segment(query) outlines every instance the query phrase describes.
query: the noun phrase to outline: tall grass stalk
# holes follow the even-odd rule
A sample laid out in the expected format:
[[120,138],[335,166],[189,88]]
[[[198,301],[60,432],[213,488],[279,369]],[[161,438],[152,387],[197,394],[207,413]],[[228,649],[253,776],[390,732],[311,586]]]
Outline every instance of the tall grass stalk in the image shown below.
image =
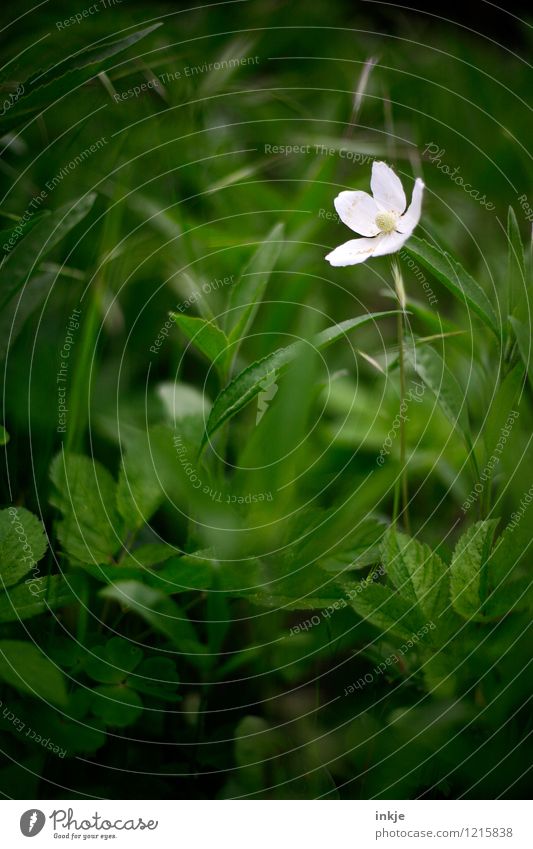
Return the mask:
[[404,329],[406,298],[402,275],[396,260],[391,265],[397,299],[401,310],[397,316],[397,333],[399,356],[400,394],[399,439],[400,451],[400,477],[395,496],[394,513],[394,522],[397,518],[399,503],[399,489],[401,488],[402,509],[401,513],[404,527],[407,533],[411,532],[409,513],[408,475],[406,457],[406,432],[404,412],[404,408],[406,393],[405,356],[404,346],[405,342]]

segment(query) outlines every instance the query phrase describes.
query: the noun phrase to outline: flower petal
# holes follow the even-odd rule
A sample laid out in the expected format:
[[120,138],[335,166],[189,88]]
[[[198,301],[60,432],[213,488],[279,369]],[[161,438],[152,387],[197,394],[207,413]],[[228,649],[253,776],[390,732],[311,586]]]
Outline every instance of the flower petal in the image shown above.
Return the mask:
[[417,177],[413,190],[411,202],[407,210],[397,223],[397,230],[402,233],[410,235],[419,222],[421,214],[422,201],[424,186],[423,181]]
[[405,211],[407,203],[405,195],[400,179],[390,167],[384,162],[374,162],[372,169],[371,186],[372,193],[376,202],[385,211],[391,211],[400,215]]
[[404,234],[393,232],[394,233],[383,234],[376,240],[378,243],[373,253],[374,256],[381,256],[393,253],[400,249],[410,236],[410,233]]
[[350,240],[336,248],[325,257],[333,267],[342,267],[357,264],[363,262],[372,255],[381,237],[363,238]]
[[335,198],[334,202],[335,208],[342,222],[355,232],[368,237],[376,236],[379,232],[379,228],[376,224],[375,220],[380,211],[373,197],[366,192],[358,191],[343,191]]

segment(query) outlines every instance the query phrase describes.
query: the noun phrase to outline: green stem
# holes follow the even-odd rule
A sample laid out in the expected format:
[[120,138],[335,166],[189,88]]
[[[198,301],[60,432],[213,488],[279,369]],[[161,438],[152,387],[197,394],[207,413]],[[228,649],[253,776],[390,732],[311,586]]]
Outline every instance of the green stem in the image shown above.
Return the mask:
[[400,472],[399,481],[395,488],[393,519],[393,524],[396,525],[399,509],[400,493],[401,489],[402,509],[401,513],[404,527],[407,534],[411,533],[409,514],[408,476],[407,472],[406,451],[405,405],[406,391],[404,322],[405,318],[406,296],[401,270],[395,258],[391,265],[391,269],[400,310],[397,315],[397,330],[399,359],[398,359],[400,379],[400,420],[399,424],[400,444]]
[[399,312],[397,318],[397,326],[399,353],[400,397],[400,454],[401,476],[402,508],[402,517],[405,529],[408,534],[411,533],[409,513],[408,479],[406,457],[406,433],[404,413],[404,403],[406,395],[405,363],[404,350],[404,314]]

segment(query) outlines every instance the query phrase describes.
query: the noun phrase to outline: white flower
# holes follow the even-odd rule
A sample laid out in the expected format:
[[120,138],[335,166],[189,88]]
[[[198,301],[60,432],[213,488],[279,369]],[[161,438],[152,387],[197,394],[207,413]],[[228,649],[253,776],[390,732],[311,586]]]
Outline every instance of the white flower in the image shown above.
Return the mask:
[[350,229],[364,237],[350,240],[336,248],[325,257],[332,266],[346,266],[360,263],[372,256],[380,256],[393,253],[399,250],[412,233],[420,219],[424,184],[420,178],[416,179],[409,208],[406,210],[407,203],[405,194],[400,180],[393,170],[384,162],[374,162],[372,170],[371,184],[372,196],[362,191],[343,191],[336,197],[334,204],[339,217]]

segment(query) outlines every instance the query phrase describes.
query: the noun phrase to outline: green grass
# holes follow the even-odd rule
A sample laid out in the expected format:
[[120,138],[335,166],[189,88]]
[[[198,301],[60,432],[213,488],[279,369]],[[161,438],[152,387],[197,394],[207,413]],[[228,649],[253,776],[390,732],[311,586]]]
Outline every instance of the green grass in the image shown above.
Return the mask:
[[[528,632],[533,601],[530,587],[532,372],[530,360],[531,223],[527,205],[530,83],[521,57],[530,34],[516,26],[514,53],[480,35],[423,17],[315,3],[308,7],[256,2],[178,13],[167,5],[116,6],[65,28],[69,4],[40,7],[4,32],[3,91],[25,91],[3,110],[0,320],[3,369],[3,497],[0,518],[0,717],[0,792],[12,798],[523,798],[527,793],[530,682]],[[421,223],[396,259],[406,293],[405,312],[399,311],[391,256],[333,269],[323,257],[350,234],[334,215],[333,199],[342,189],[367,189],[375,159],[394,166],[409,195],[417,175],[427,184]],[[21,722],[52,742],[47,748],[20,733]],[[119,786],[115,769],[128,770]]]

